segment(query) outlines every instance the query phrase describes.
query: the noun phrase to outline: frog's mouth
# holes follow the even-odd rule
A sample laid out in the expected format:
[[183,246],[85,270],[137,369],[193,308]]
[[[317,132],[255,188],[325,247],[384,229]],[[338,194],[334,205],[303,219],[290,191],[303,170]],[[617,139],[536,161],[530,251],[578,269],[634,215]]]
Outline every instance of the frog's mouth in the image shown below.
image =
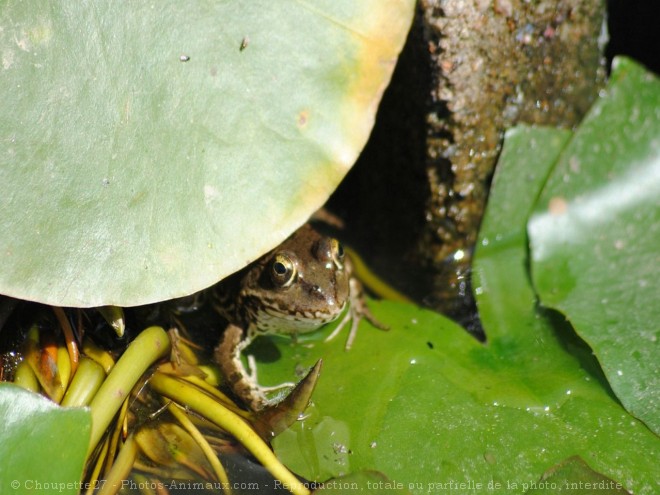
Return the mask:
[[312,332],[320,328],[320,327],[337,319],[346,307],[346,302],[340,306],[330,306],[328,311],[287,311],[275,306],[264,306],[256,313],[257,326],[263,333],[280,333],[287,334]]

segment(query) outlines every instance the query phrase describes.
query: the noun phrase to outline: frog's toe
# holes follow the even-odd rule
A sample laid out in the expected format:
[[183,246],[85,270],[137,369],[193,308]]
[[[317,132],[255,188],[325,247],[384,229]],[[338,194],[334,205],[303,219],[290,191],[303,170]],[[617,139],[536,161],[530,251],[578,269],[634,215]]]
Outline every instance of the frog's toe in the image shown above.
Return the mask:
[[337,336],[350,321],[351,325],[345,346],[345,350],[350,350],[356,337],[360,321],[364,319],[368,321],[373,326],[381,330],[389,330],[389,327],[378,320],[371,312],[363,300],[354,300],[340,322],[330,335],[327,336],[324,341],[329,342]]

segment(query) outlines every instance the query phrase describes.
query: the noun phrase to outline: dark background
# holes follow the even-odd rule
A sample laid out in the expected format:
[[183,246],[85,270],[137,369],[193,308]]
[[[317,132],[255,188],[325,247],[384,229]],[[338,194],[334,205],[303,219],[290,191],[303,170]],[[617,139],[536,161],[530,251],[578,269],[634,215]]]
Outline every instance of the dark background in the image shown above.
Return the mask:
[[608,0],[610,42],[606,53],[610,61],[614,55],[625,54],[635,59],[657,74],[660,74],[660,2],[656,0]]
[[[372,267],[379,275],[416,300],[434,306],[426,297],[432,290],[433,274],[427,267],[419,266],[416,255],[419,251],[420,233],[424,231],[426,200],[429,194],[425,168],[427,127],[425,116],[428,110],[428,97],[431,78],[427,54],[415,48],[423,45],[421,29],[413,29],[401,55],[390,86],[385,92],[371,137],[358,161],[328,203],[329,209],[345,221],[347,227],[337,236],[367,256]],[[615,55],[628,55],[660,76],[660,0],[607,0],[609,41],[605,53],[609,65]]]

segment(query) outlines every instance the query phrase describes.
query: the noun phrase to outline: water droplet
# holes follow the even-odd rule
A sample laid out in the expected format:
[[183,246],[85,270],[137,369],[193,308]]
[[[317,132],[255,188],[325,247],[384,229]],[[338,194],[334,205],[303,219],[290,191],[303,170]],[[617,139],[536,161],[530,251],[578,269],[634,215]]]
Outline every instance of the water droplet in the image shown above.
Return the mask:
[[416,359],[411,359],[410,362],[411,365],[417,364],[417,363]]
[[617,370],[617,374],[618,376],[622,376],[623,374],[622,370]]
[[571,156],[569,159],[569,166],[570,170],[574,173],[579,173],[581,168],[581,163],[579,159],[575,156]]
[[474,290],[476,295],[480,295],[483,294],[483,288],[481,287],[476,287]]
[[484,237],[481,242],[482,246],[487,246],[489,243],[489,239],[485,237]]
[[334,443],[333,446],[333,451],[337,454],[343,454],[348,453],[348,448],[344,445],[340,443]]

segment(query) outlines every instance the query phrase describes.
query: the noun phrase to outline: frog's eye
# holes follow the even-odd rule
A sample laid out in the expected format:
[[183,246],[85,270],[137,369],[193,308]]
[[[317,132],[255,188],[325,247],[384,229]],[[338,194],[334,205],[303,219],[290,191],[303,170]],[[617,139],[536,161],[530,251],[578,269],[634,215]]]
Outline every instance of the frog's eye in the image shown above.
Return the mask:
[[277,254],[273,260],[270,271],[271,279],[276,286],[281,287],[287,287],[296,279],[297,271],[295,264],[291,258],[285,254]]
[[332,239],[331,244],[331,248],[332,258],[334,262],[339,269],[343,268],[345,253],[344,249],[341,243],[335,239]]

